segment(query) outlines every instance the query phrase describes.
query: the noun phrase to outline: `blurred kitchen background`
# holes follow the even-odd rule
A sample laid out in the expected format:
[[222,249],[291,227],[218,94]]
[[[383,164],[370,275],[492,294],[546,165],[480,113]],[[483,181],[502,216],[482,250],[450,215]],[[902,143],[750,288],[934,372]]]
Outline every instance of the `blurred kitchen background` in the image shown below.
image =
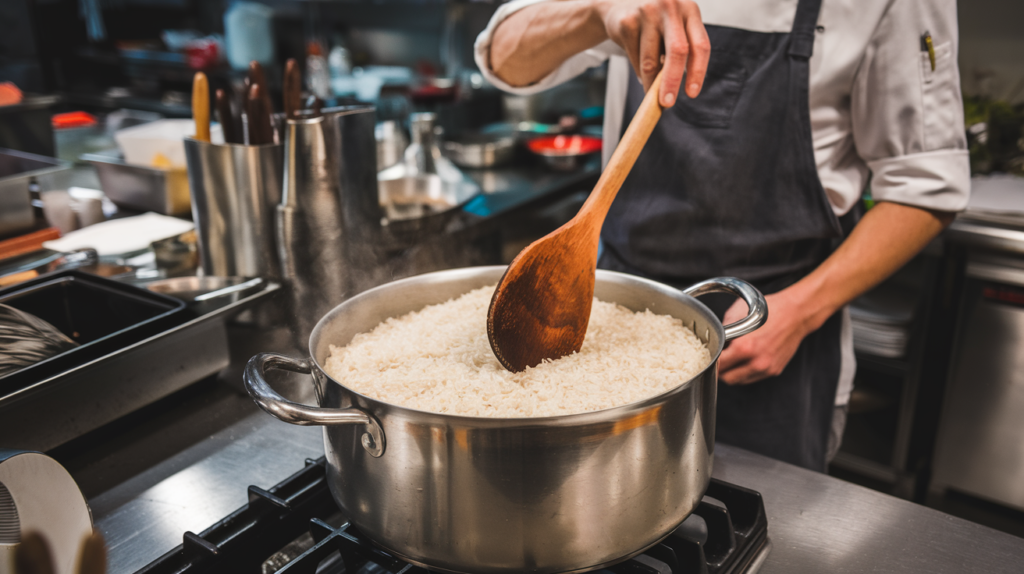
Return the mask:
[[[605,73],[598,68],[552,91],[528,98],[505,95],[485,81],[474,65],[472,43],[500,3],[487,1],[404,0],[352,1],[104,0],[3,0],[0,4],[0,82],[10,82],[0,89],[0,155],[0,181],[17,180],[31,192],[33,215],[27,225],[7,227],[0,239],[56,227],[63,242],[94,224],[150,212],[184,221],[192,219],[184,161],[174,159],[174,149],[142,147],[162,138],[179,146],[192,121],[154,123],[192,118],[192,76],[201,69],[214,90],[241,92],[252,60],[263,64],[274,108],[280,112],[285,61],[293,57],[302,68],[304,95],[320,98],[323,107],[373,104],[378,173],[406,161],[410,149],[439,150],[456,168],[439,176],[467,191],[446,197],[444,205],[410,214],[387,211],[395,241],[367,272],[394,278],[445,267],[506,263],[526,244],[562,224],[575,213],[600,174],[599,149],[585,145],[600,137]],[[894,277],[856,303],[852,309],[859,369],[843,447],[830,471],[837,476],[1024,537],[1024,337],[1024,79],[1024,3],[1014,0],[960,1],[960,65],[975,186],[971,205],[952,227]],[[96,459],[77,455],[82,445],[126,420],[138,421],[168,404],[200,400],[191,383],[213,377],[229,362],[237,379],[237,361],[267,348],[229,338],[223,359],[191,379],[70,435],[53,438],[45,447],[76,476],[86,495],[101,491]],[[170,245],[154,243],[119,253],[117,247],[89,255],[89,265],[107,264],[106,276],[137,283],[196,275],[195,238],[183,233]],[[86,244],[70,241],[61,249],[44,250],[45,263],[0,255],[0,286],[13,284],[37,271],[75,263],[73,251]],[[251,309],[240,324],[259,324]],[[159,229],[179,230],[162,219]],[[243,329],[229,323],[228,335]]]

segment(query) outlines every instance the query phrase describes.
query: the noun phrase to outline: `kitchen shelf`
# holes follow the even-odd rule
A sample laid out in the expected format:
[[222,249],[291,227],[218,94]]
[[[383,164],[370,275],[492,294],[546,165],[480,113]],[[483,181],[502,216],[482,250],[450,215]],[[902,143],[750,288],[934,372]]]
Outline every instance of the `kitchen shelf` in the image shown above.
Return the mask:
[[858,370],[863,369],[892,376],[904,377],[911,371],[912,365],[904,358],[895,358],[883,357],[859,351],[855,351]]

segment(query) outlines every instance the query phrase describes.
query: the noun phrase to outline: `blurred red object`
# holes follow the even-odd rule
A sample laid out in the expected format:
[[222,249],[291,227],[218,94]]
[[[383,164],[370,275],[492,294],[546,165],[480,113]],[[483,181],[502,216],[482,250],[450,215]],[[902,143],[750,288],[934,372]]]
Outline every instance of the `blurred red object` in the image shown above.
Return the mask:
[[20,103],[23,99],[23,95],[20,89],[13,83],[8,81],[9,82],[0,82],[0,106],[12,105]]
[[581,155],[595,153],[601,150],[602,146],[601,138],[591,136],[571,135],[573,136],[560,135],[536,138],[528,142],[528,148],[535,153],[545,155]]
[[191,68],[197,70],[202,70],[210,68],[216,65],[220,59],[220,51],[217,42],[209,39],[201,39],[189,43],[184,49],[187,65]]
[[87,127],[95,126],[98,122],[95,116],[83,111],[70,112],[52,115],[51,122],[54,129],[65,129]]

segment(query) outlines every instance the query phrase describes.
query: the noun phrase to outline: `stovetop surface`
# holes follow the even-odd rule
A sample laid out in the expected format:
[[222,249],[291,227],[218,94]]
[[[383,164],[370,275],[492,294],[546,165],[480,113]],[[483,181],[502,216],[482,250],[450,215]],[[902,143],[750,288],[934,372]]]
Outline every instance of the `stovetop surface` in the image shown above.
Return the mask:
[[[109,572],[134,573],[182,542],[184,531],[201,532],[247,502],[246,484],[270,487],[302,468],[304,458],[316,458],[324,454],[321,429],[286,425],[255,409],[248,398],[239,396],[236,401],[251,413],[225,421],[225,406],[214,408],[212,400],[196,401],[164,415],[160,423],[143,433],[136,429],[121,430],[118,446],[107,441],[98,452],[83,452],[92,462],[71,472],[76,477],[110,475],[117,465],[132,465],[130,475],[85,490],[97,525],[109,544]],[[758,574],[790,574],[794,572],[872,572],[957,574],[975,572],[1018,574],[1024,561],[1024,540],[865,488],[726,445],[717,444],[712,476],[759,491],[764,499],[772,547]],[[188,444],[176,443],[159,453],[154,445],[178,436],[190,436]]]
[[[292,574],[427,574],[428,570],[401,560],[382,550],[346,520],[331,498],[327,482],[325,458],[307,460],[304,468],[268,490],[253,486],[248,487],[248,503],[199,534],[190,531],[183,534],[182,544],[140,570],[137,574],[211,574],[229,571]],[[761,496],[757,492],[712,478],[705,497],[685,523],[663,540],[641,554],[597,572],[604,574],[742,574],[754,571],[767,553],[767,521]]]

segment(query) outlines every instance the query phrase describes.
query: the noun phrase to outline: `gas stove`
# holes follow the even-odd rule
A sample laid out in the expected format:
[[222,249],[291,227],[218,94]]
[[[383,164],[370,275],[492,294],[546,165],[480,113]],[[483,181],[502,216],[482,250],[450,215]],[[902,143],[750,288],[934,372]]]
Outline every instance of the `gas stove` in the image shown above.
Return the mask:
[[[332,499],[326,479],[325,458],[307,460],[304,468],[268,490],[249,485],[247,504],[199,534],[186,532],[180,545],[137,572],[141,574],[214,574],[251,572],[265,574],[427,574],[428,570],[408,563],[379,549],[346,520]],[[704,498],[692,515],[675,531],[659,543],[633,558],[602,570],[597,574],[754,574],[770,550],[764,505],[758,492],[712,478]]]

